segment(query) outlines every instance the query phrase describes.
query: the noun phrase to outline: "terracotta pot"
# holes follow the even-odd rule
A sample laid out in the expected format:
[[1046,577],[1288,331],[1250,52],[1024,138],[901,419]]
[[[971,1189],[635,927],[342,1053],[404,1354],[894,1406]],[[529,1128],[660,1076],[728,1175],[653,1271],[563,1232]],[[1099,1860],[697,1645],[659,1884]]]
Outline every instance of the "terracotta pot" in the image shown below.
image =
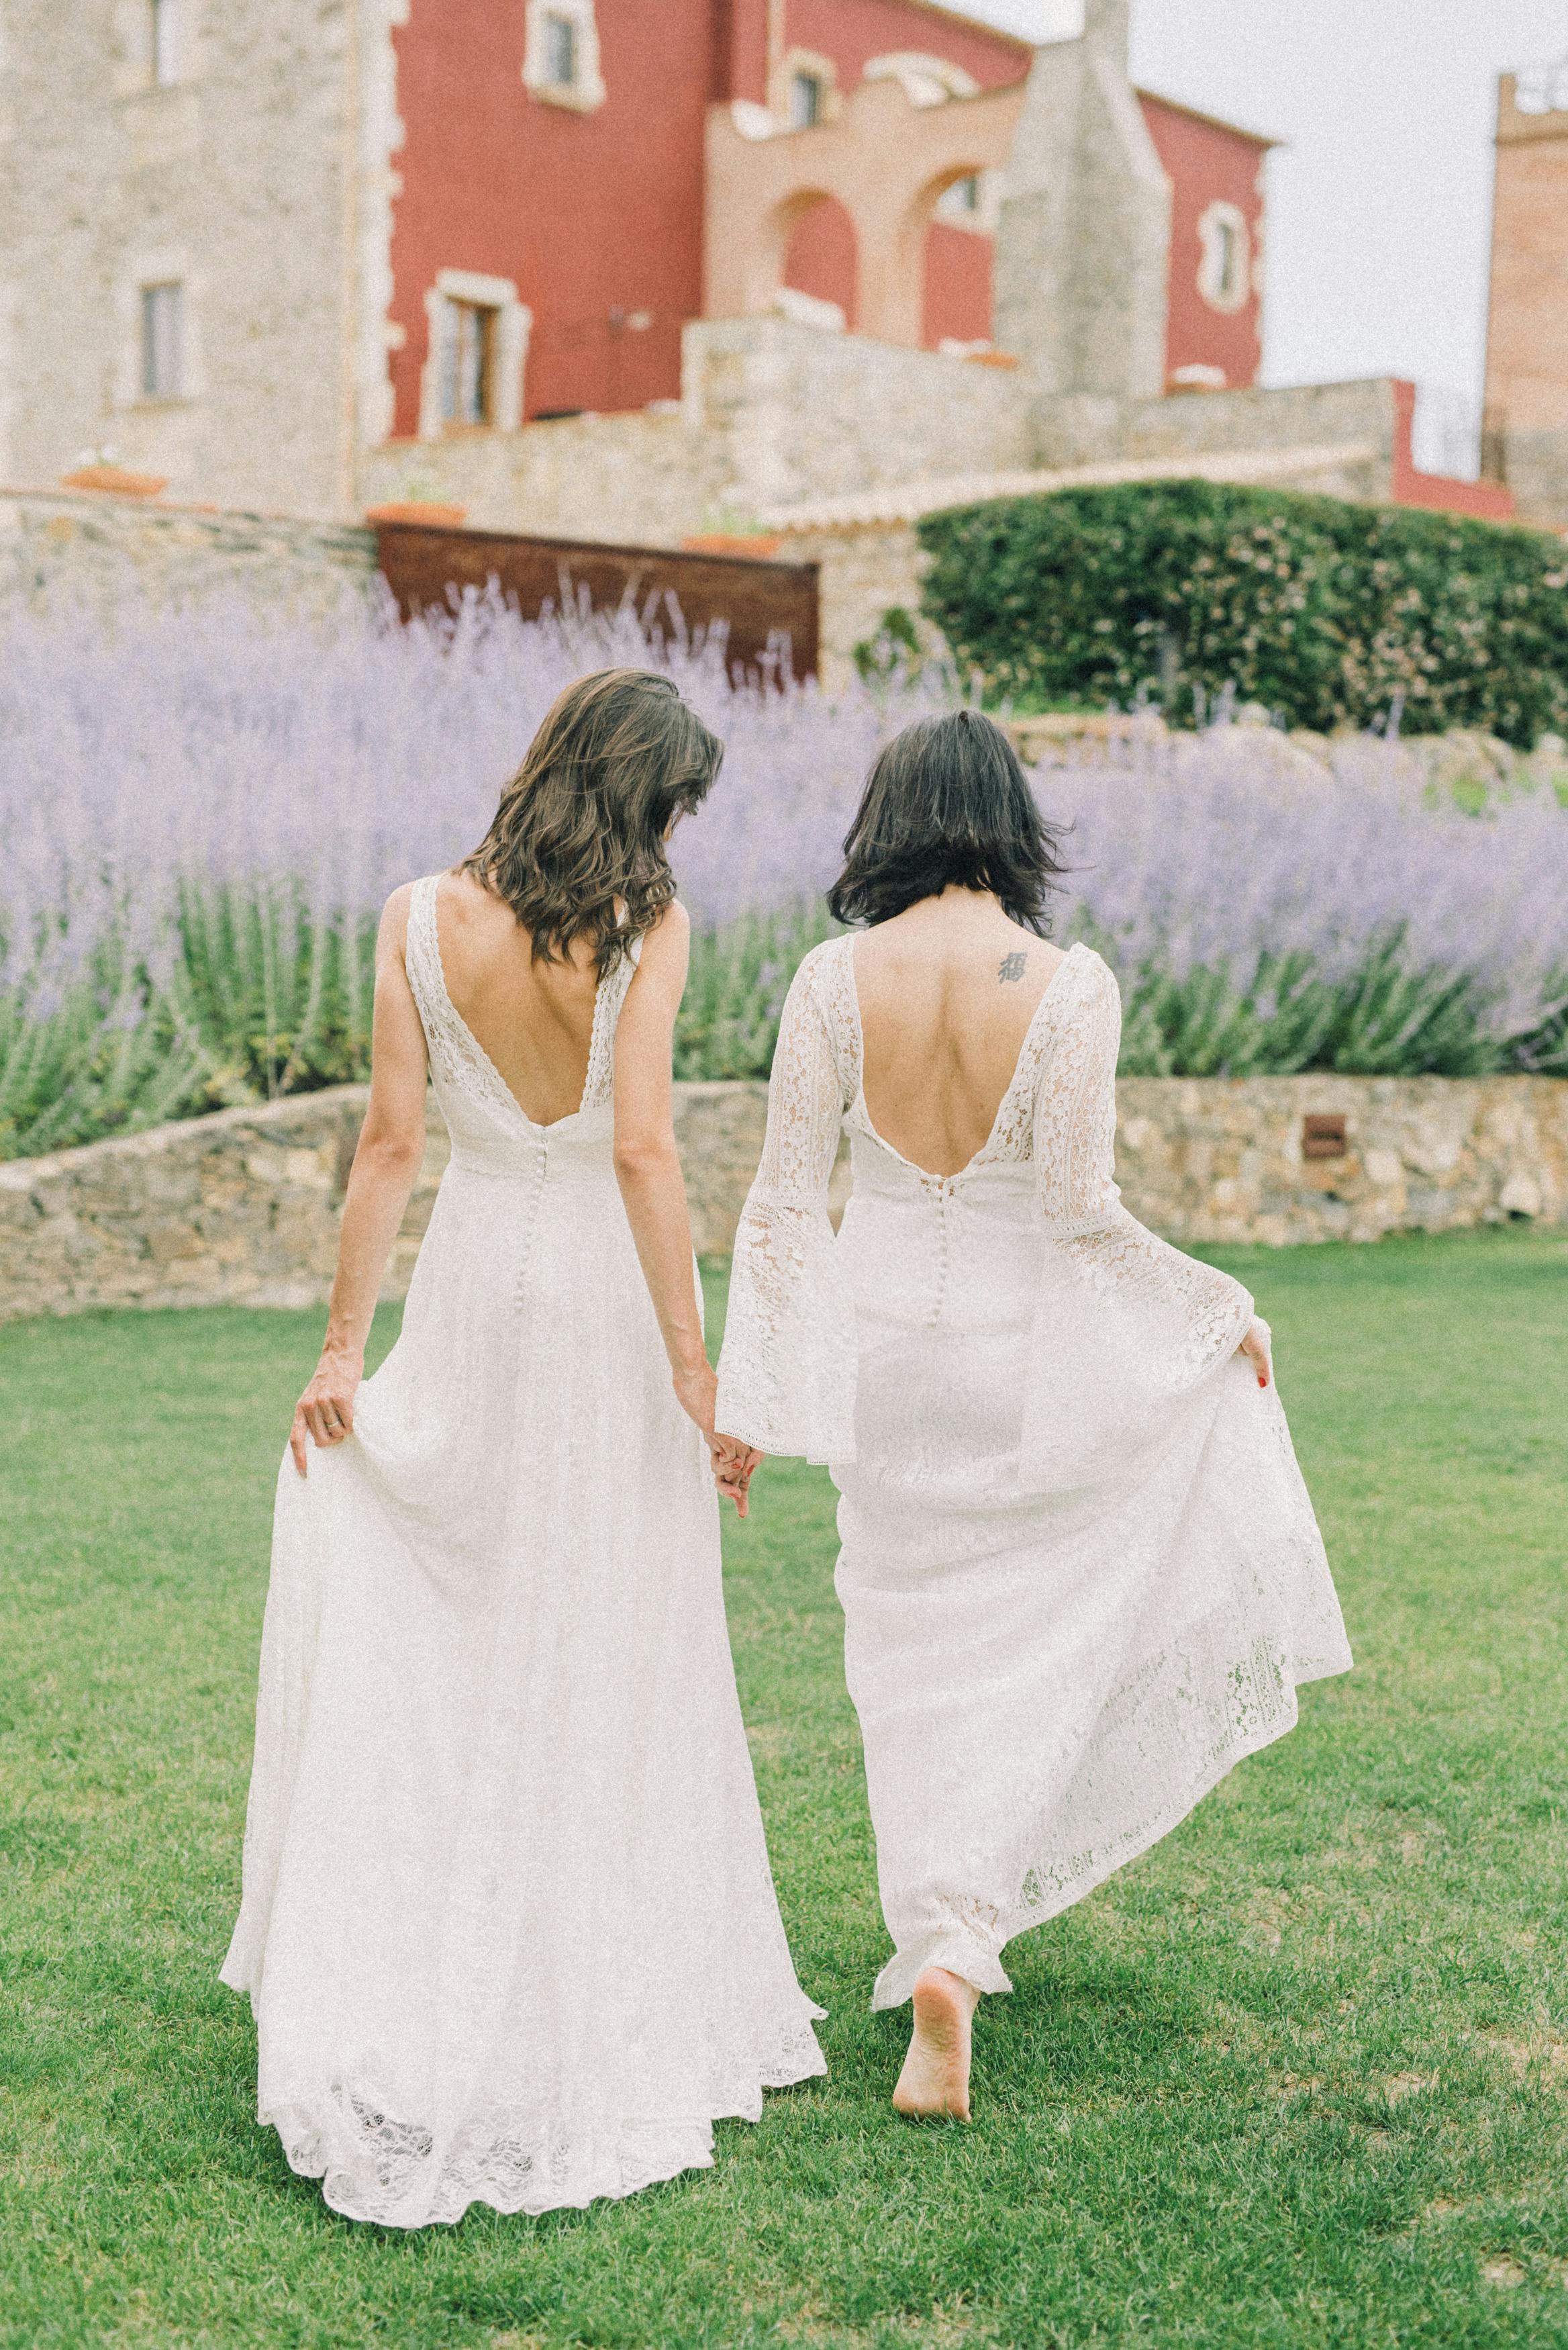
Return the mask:
[[435,527],[459,527],[464,523],[468,510],[465,506],[431,501],[406,500],[389,502],[371,506],[366,510],[366,520],[370,523],[401,523],[421,524]]
[[61,477],[63,487],[131,497],[151,498],[158,495],[169,486],[167,478],[135,473],[109,463],[93,463],[78,468]]
[[743,556],[754,559],[767,559],[775,556],[782,543],[779,535],[757,534],[743,535],[720,532],[692,536],[682,539],[682,549],[687,552]]

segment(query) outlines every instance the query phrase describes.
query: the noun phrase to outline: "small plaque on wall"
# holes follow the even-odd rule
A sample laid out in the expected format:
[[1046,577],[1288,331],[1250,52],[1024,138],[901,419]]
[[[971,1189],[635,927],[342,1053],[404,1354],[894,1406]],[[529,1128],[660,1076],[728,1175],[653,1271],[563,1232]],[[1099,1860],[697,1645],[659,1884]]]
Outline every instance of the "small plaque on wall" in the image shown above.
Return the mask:
[[1303,1159],[1325,1159],[1345,1156],[1347,1149],[1345,1113],[1308,1113],[1303,1116],[1302,1132],[1302,1156]]

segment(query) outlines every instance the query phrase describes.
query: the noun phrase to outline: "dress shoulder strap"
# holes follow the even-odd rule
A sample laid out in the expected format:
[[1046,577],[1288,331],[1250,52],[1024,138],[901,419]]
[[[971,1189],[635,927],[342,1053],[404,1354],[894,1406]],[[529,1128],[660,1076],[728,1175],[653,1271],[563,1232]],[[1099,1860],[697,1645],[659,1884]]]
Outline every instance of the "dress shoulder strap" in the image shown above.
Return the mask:
[[448,1002],[441,962],[435,902],[440,876],[431,875],[415,880],[411,887],[404,954],[405,969],[428,1041],[443,1030]]
[[583,1109],[591,1109],[609,1101],[613,1094],[615,1042],[619,1016],[640,959],[642,938],[639,935],[598,985],[596,994],[587,1071],[582,1103]]

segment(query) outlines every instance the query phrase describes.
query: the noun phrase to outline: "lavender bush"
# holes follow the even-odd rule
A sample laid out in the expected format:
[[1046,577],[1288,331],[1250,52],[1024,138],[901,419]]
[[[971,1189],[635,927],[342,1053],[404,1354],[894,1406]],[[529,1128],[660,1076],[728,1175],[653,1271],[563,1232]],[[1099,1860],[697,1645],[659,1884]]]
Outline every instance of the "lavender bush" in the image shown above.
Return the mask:
[[[950,677],[893,678],[830,701],[811,686],[731,683],[719,645],[649,639],[631,614],[533,622],[472,598],[447,623],[402,628],[376,614],[324,630],[213,603],[173,616],[129,606],[114,626],[60,609],[8,623],[0,663],[0,1155],[14,1155],[364,1074],[375,914],[397,882],[449,863],[475,841],[544,709],[569,679],[616,660],[663,666],[727,741],[726,766],[712,801],[675,838],[681,888],[700,928],[676,1050],[680,1075],[722,1076],[766,1072],[783,995],[800,953],[827,929],[821,896],[869,761],[897,727],[957,696]],[[1223,726],[1195,738],[1129,747],[1115,763],[1042,773],[1042,798],[1074,821],[1075,873],[1058,933],[1090,938],[1117,967],[1127,1002],[1126,1068],[1155,1072],[1568,1068],[1568,816],[1548,792],[1499,797],[1471,815],[1435,799],[1400,746],[1365,739],[1341,745],[1332,774],[1301,760],[1279,737]]]

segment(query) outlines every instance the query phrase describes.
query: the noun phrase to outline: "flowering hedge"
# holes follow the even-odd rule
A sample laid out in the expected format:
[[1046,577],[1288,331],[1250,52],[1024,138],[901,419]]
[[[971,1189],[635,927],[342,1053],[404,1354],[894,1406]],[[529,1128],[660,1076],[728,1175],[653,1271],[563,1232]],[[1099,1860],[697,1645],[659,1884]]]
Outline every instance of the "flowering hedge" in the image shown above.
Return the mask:
[[[531,623],[472,599],[449,625],[355,620],[324,632],[216,606],[170,617],[129,608],[112,631],[71,614],[14,619],[0,642],[0,1158],[46,1150],[171,1118],[358,1076],[367,1071],[374,921],[387,893],[403,879],[449,865],[477,839],[542,713],[568,680],[617,660],[665,667],[726,741],[726,763],[710,803],[675,834],[674,862],[698,928],[675,1051],[682,1076],[761,1076],[769,1067],[783,997],[802,951],[828,929],[823,898],[869,762],[892,732],[954,691],[935,672],[828,700],[813,686],[733,684],[718,648],[649,642],[630,617]],[[1324,1066],[1375,1074],[1568,1068],[1568,814],[1546,787],[1501,795],[1469,815],[1432,796],[1422,767],[1396,743],[1350,738],[1322,770],[1268,731],[1217,725],[1198,735],[1132,746],[1116,764],[1043,772],[1041,795],[1075,827],[1058,936],[1089,938],[1117,969],[1127,1005],[1123,1067],[1144,1074],[1259,1073]]]
[[962,664],[977,667],[993,691],[1026,702],[1077,701],[1124,707],[1149,698],[1180,719],[1202,715],[1226,690],[1300,728],[1397,724],[1409,733],[1479,727],[1527,748],[1544,732],[1568,732],[1568,557],[1560,540],[1537,532],[1410,509],[1369,506],[1283,491],[1179,481],[992,501],[927,516],[919,533],[932,559],[924,601]]

